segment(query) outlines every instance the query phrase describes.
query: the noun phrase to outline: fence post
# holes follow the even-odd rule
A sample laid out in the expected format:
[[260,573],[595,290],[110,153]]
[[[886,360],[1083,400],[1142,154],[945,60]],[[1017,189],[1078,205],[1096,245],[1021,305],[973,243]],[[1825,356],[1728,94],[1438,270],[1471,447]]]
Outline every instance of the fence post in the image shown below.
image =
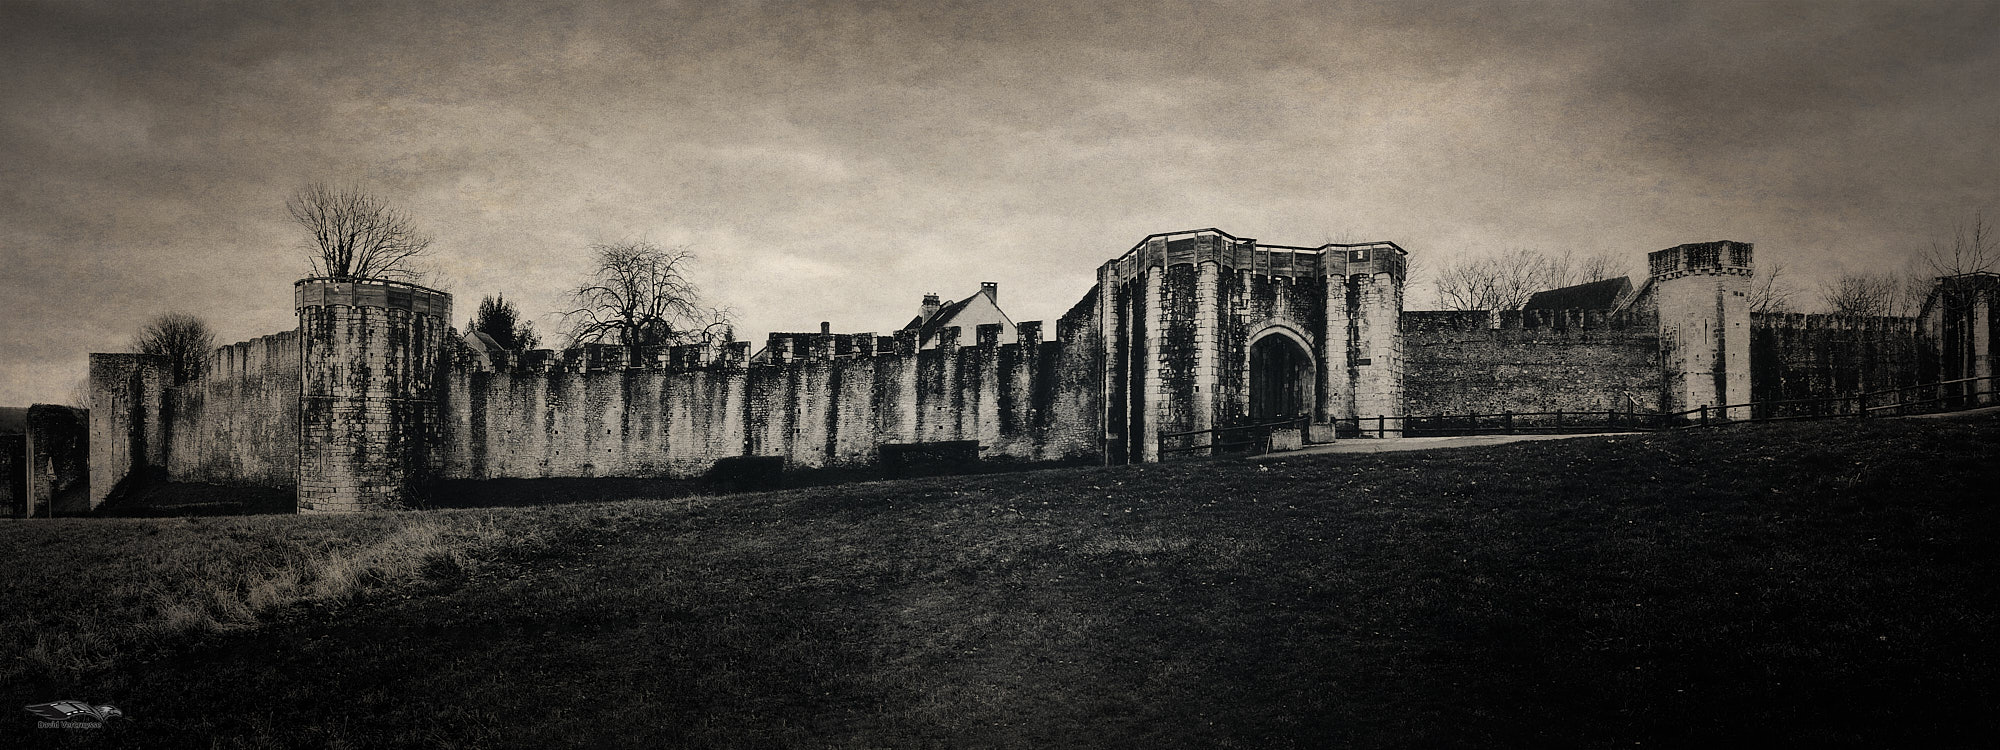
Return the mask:
[[1555,426],[1554,433],[1561,433],[1563,428],[1564,414],[1564,410],[1559,408],[1555,413]]
[[1378,413],[1378,426],[1377,435],[1378,439],[1385,437],[1386,431],[1385,422],[1386,424],[1386,416]]
[[1708,413],[1708,407],[1702,404],[1699,408],[1699,424],[1705,428],[1709,422]]
[[1513,416],[1511,410],[1503,411],[1503,426],[1506,434],[1514,434]]
[[1606,415],[1607,415],[1606,428],[1608,430],[1614,429],[1617,427],[1616,418],[1616,412],[1613,410],[1607,410]]

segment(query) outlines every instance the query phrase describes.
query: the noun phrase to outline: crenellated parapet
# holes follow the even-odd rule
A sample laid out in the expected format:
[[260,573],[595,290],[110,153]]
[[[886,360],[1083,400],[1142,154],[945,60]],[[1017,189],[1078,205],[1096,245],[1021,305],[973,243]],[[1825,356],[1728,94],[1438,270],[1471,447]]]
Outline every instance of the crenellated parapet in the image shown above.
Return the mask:
[[1866,316],[1807,313],[1752,313],[1750,317],[1754,328],[1761,331],[1836,331],[1875,332],[1898,335],[1914,335],[1919,329],[1919,319],[1914,317],[1894,316]]
[[1444,332],[1475,333],[1490,331],[1519,331],[1561,333],[1581,333],[1590,332],[1651,334],[1657,330],[1657,315],[1643,311],[1615,311],[1600,309],[1536,309],[1538,310],[1404,311],[1401,324],[1405,335],[1423,335]]
[[1655,280],[1665,280],[1700,274],[1750,276],[1753,272],[1753,244],[1731,241],[1714,241],[1710,242],[1685,244],[1648,253],[1649,276]]
[[[775,332],[769,334],[763,351],[752,364],[758,367],[782,366],[795,363],[912,356],[920,352],[916,330],[898,330],[893,336],[882,336],[872,332],[841,334],[827,332],[815,333]],[[1002,341],[1004,326],[997,324],[983,324],[976,327],[969,342],[962,327],[954,326],[939,329],[935,335],[935,346],[922,352],[939,351],[949,353],[971,348],[994,349],[1009,347],[1033,348],[1043,343],[1041,320],[1015,323],[1016,332],[1012,341]]]
[[982,457],[1039,460],[1089,455],[1097,449],[1093,381],[1072,376],[1071,346],[1042,340],[1040,321],[1016,323],[1014,336],[1004,341],[997,326],[942,329],[939,345],[919,350],[913,330],[886,337],[875,333],[783,332],[771,334],[754,358],[745,343],[648,349],[628,358],[611,347],[575,349],[561,366],[542,370],[465,371],[452,374],[445,466],[446,477],[505,478],[577,476],[696,476],[721,459],[745,455],[783,458],[787,466],[806,468],[871,465],[884,444],[977,440]]
[[1406,273],[1406,252],[1392,242],[1330,243],[1314,247],[1260,244],[1256,239],[1236,237],[1217,228],[1148,235],[1120,257],[1106,263],[1104,276],[1120,282],[1136,278],[1150,268],[1168,268],[1179,265],[1215,264],[1219,267],[1260,276],[1306,279],[1330,276],[1389,273],[1400,282]]

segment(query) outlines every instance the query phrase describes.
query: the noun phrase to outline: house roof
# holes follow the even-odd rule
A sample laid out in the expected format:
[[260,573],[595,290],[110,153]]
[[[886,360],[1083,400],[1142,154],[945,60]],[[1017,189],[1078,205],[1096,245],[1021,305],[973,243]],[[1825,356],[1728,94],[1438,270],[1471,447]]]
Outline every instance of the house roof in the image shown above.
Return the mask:
[[1554,310],[1573,309],[1610,309],[1616,306],[1620,300],[1630,293],[1632,286],[1629,278],[1621,276],[1572,286],[1538,292],[1531,296],[1522,309],[1529,310],[1550,309]]
[[475,350],[484,351],[497,351],[506,349],[497,340],[490,335],[480,331],[474,330],[466,332],[463,337],[468,345],[472,345]]
[[[900,330],[918,329],[918,342],[932,341],[936,333],[944,328],[951,327],[955,318],[970,304],[982,296],[988,294],[988,289],[983,289],[963,299],[942,305],[937,313],[927,320],[921,315],[916,316]],[[994,307],[1001,317],[1011,326],[1011,319],[994,301]]]
[[934,336],[936,332],[942,329],[978,295],[978,294],[942,306],[936,315],[932,316],[928,321],[921,321],[918,334],[919,341],[928,341]]

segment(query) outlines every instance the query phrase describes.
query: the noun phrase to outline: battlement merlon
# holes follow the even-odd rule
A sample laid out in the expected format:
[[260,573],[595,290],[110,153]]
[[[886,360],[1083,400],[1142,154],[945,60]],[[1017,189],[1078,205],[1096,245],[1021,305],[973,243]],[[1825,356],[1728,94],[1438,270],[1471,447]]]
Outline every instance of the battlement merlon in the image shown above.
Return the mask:
[[1694,274],[1737,275],[1751,276],[1753,267],[1753,244],[1733,241],[1715,241],[1711,242],[1685,244],[1649,253],[1648,258],[1649,273],[1652,279],[1663,280]]
[[1124,254],[1100,267],[1100,280],[1122,281],[1137,277],[1147,269],[1215,263],[1222,267],[1258,275],[1303,278],[1389,273],[1400,283],[1406,274],[1408,252],[1393,242],[1329,243],[1314,247],[1259,244],[1256,239],[1236,237],[1216,228],[1149,234]]
[[317,306],[373,307],[405,310],[449,320],[451,312],[451,295],[428,287],[402,282],[372,279],[349,279],[314,277],[295,281],[295,309]]

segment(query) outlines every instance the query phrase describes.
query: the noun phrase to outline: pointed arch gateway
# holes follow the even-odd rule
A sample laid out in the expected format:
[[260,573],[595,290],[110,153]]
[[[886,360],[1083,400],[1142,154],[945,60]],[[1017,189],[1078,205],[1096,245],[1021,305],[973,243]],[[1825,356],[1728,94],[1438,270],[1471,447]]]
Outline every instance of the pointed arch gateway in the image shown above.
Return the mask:
[[1302,336],[1284,327],[1270,327],[1252,337],[1249,344],[1248,369],[1248,420],[1258,422],[1312,415],[1315,401],[1314,389],[1316,366],[1309,346]]

